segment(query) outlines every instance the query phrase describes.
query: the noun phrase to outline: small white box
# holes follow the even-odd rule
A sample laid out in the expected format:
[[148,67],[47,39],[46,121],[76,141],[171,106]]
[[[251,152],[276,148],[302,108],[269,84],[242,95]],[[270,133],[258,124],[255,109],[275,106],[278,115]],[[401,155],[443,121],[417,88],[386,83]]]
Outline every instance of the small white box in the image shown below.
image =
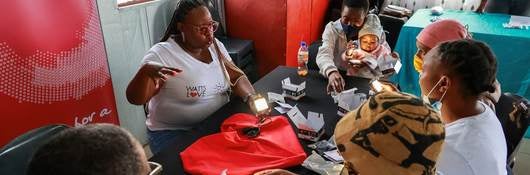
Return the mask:
[[338,110],[337,113],[339,116],[343,116],[347,113],[359,107],[367,98],[366,94],[362,93],[356,93],[354,92],[358,89],[357,88],[353,88],[342,92],[337,95],[338,106]]
[[305,81],[299,85],[292,84],[290,80],[290,78],[285,78],[287,79],[282,80],[282,84],[283,94],[284,97],[290,98],[294,100],[298,100],[304,96],[305,96],[306,92],[305,94],[306,83]]
[[315,142],[319,140],[320,138],[324,133],[324,121],[323,114],[313,112],[309,111],[308,114],[308,118],[306,119],[299,109],[295,106],[288,112],[287,113],[290,119],[291,119],[298,129],[298,133],[297,134],[300,139],[308,140],[311,141]]
[[390,75],[399,73],[400,69],[401,69],[402,65],[400,61],[399,57],[394,57],[391,55],[386,55],[384,56],[378,60],[380,69],[383,75]]

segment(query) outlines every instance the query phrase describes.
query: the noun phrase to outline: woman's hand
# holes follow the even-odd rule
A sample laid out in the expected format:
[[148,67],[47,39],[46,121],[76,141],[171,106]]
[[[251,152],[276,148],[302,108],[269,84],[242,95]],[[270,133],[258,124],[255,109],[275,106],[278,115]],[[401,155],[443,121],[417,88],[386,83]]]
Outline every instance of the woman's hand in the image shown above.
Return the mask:
[[164,66],[162,64],[155,62],[148,62],[144,65],[144,69],[146,69],[147,74],[154,79],[157,80],[159,79],[163,81],[166,81],[169,76],[175,76],[179,74],[179,73],[183,71],[177,68],[176,68]]
[[175,76],[182,72],[180,69],[163,66],[162,64],[155,62],[150,61],[145,63],[136,74],[127,87],[126,93],[127,99],[131,104],[140,105],[146,104],[152,96],[156,95],[159,89],[167,79],[169,75],[170,76]]
[[343,91],[345,86],[345,82],[344,80],[338,71],[333,71],[329,74],[328,79],[327,92],[328,94],[334,91],[335,92],[341,92]]
[[254,175],[297,175],[293,173],[286,170],[278,169],[268,169],[270,170],[265,170],[254,173]]

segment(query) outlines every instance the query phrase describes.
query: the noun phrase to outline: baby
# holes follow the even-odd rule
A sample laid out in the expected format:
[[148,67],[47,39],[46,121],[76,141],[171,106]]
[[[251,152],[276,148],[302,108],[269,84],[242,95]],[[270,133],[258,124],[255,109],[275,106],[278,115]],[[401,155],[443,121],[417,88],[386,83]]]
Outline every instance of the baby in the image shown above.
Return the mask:
[[[399,61],[399,57],[396,53],[392,53],[390,48],[387,43],[378,16],[370,13],[366,18],[366,21],[363,27],[359,32],[359,38],[356,42],[350,41],[348,44],[347,48],[342,57],[343,61],[347,61],[351,66],[347,71],[347,75],[352,76],[357,76],[371,79],[391,75],[393,72],[395,64]],[[356,45],[360,45],[360,48]]]

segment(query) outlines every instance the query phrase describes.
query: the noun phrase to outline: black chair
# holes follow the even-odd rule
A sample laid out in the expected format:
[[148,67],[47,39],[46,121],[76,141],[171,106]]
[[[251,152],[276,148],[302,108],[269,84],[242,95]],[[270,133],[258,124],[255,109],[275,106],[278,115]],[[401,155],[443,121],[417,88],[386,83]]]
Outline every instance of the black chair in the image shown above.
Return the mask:
[[383,28],[386,32],[386,40],[393,51],[394,49],[401,30],[406,21],[404,19],[382,14],[379,17]]
[[254,59],[253,48],[253,42],[250,40],[232,38],[225,36],[216,36],[225,46],[229,54],[236,66],[237,66],[244,71],[251,83],[253,83],[258,80],[257,68],[256,63]]
[[317,40],[310,44],[310,45],[308,49],[308,57],[309,57],[307,65],[309,70],[317,70],[318,72],[319,68],[318,65],[316,63],[316,55],[317,57],[319,47],[322,45],[322,40]]
[[[258,80],[257,66],[255,61],[253,51],[254,53],[253,41],[251,40],[240,39],[229,37],[226,33],[222,25],[220,25],[218,29],[214,35],[218,39],[223,43],[236,66],[237,66],[244,71],[251,83],[252,83]],[[210,0],[208,2],[208,7],[212,15],[212,18],[216,21],[221,21],[220,13],[219,12],[217,3]]]
[[530,120],[530,102],[526,99],[520,96],[514,94],[508,93],[503,93],[499,99],[496,105],[495,103],[496,114],[503,128],[507,145],[507,154],[508,158],[512,154],[527,130]]
[[48,125],[38,128],[34,129],[16,138],[2,148],[0,152],[0,170],[1,174],[26,174],[27,165],[28,166],[33,155],[41,145],[45,143],[54,135],[69,127],[65,125]]

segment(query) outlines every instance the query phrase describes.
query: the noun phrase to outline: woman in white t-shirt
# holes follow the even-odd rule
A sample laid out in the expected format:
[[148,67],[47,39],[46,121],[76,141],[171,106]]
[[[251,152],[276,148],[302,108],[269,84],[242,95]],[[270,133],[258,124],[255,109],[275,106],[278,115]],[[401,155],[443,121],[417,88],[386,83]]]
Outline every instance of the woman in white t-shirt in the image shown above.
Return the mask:
[[494,83],[496,74],[496,59],[488,46],[482,42],[465,39],[442,43],[434,48],[425,55],[420,78],[421,90],[425,100],[432,104],[441,103],[441,119],[445,123],[446,133],[445,143],[437,163],[437,169],[441,174],[450,175],[454,174],[463,175],[497,175],[506,174],[506,158],[507,150],[502,127],[495,114],[492,110],[479,100],[480,94],[487,91],[491,92],[495,91]]
[[127,98],[130,103],[137,105],[148,104],[149,112],[146,122],[152,152],[157,153],[171,141],[180,136],[186,134],[186,131],[194,127],[229,101],[230,89],[245,101],[256,92],[242,71],[232,64],[230,57],[222,43],[215,39],[213,35],[218,26],[218,22],[213,21],[206,5],[202,0],[180,0],[171,21],[162,40],[151,48],[144,56],[141,67],[129,84],[127,90]]

